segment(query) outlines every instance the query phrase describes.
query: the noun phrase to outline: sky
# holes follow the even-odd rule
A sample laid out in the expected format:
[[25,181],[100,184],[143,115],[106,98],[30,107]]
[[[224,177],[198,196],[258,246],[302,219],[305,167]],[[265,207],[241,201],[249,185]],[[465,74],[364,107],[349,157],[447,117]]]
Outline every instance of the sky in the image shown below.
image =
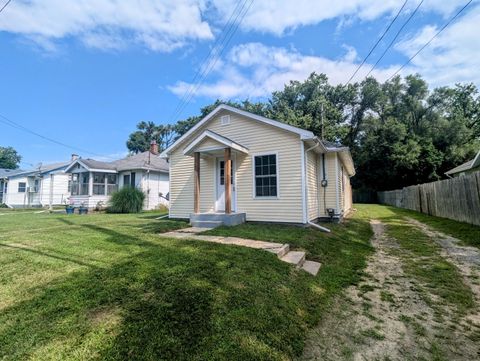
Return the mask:
[[[12,0],[0,14],[0,146],[12,146],[23,156],[22,168],[70,159],[71,152],[97,159],[121,158],[127,154],[125,141],[141,120],[167,124],[198,114],[201,107],[218,99],[266,101],[273,90],[280,90],[291,80],[305,80],[311,72],[325,73],[333,84],[346,83],[404,4],[404,0],[270,0]],[[478,33],[480,18],[480,1],[475,0],[438,37],[403,69],[400,74],[419,73],[434,87],[470,82],[480,86],[480,37]],[[468,0],[407,0],[399,16],[352,81],[361,81],[402,28],[396,39],[371,74],[381,81],[388,79],[466,4]],[[69,148],[8,125],[2,116],[34,132],[74,148]],[[8,0],[0,0],[0,7]]]

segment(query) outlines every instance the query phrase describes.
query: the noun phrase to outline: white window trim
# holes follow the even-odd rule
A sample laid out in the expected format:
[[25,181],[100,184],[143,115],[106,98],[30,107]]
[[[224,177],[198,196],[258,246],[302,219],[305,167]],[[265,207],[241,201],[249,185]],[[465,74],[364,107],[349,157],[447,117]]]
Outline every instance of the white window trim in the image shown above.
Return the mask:
[[[251,155],[252,171],[252,199],[266,200],[271,199],[280,199],[280,166],[279,155],[277,151],[273,152],[268,152],[256,153]],[[276,155],[276,171],[277,185],[276,183],[277,191],[277,196],[256,196],[255,178],[255,156],[265,156],[267,155]]]

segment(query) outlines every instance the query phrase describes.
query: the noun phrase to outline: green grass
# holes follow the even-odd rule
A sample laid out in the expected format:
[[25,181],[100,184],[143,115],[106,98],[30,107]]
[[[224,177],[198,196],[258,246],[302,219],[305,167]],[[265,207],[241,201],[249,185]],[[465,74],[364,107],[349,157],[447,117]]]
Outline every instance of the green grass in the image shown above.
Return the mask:
[[413,211],[400,209],[394,209],[399,216],[405,216],[410,217],[428,225],[436,230],[461,240],[463,244],[480,248],[480,226],[477,226],[444,218],[436,217]]
[[435,307],[430,298],[430,293],[440,297],[442,303],[452,306],[459,314],[463,314],[474,306],[474,298],[471,290],[464,282],[456,267],[440,255],[441,248],[429,237],[416,227],[405,221],[405,217],[415,218],[429,225],[433,228],[454,236],[458,236],[459,230],[463,230],[464,241],[472,243],[471,237],[477,236],[479,226],[476,231],[470,225],[434,217],[422,215],[416,212],[390,207],[384,207],[372,205],[356,205],[358,209],[370,217],[380,219],[386,226],[386,235],[398,242],[400,248],[395,252],[402,260],[406,274],[419,281],[423,288],[422,294],[425,296],[425,300],[433,307]]
[[182,222],[155,219],[159,215],[154,213],[131,215],[101,214],[67,216],[58,214],[19,214],[3,216],[0,220],[0,359],[78,359],[219,360],[286,360],[302,353],[307,328],[315,324],[342,290],[360,279],[367,255],[372,251],[368,241],[372,234],[367,220],[360,211],[355,218],[342,225],[335,225],[333,234],[289,226],[269,227],[247,225],[236,228],[241,233],[255,232],[258,239],[274,237],[308,251],[310,258],[322,261],[320,273],[314,277],[278,260],[273,254],[252,249],[202,242],[160,238],[156,233],[187,226]]

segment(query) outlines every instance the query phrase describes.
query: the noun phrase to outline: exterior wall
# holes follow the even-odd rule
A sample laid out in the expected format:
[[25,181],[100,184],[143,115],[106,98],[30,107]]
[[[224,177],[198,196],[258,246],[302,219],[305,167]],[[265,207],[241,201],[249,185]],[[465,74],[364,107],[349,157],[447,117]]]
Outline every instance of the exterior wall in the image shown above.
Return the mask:
[[[336,163],[337,161],[335,153],[325,153],[325,178],[328,182],[327,187],[319,187],[319,218],[328,217],[327,208],[332,208],[336,210],[336,214],[340,212],[337,209],[337,198],[336,183],[338,186]],[[319,155],[319,160],[318,164],[319,172],[319,183],[320,185],[323,178],[322,157],[323,156]]]
[[[46,174],[41,178],[38,178],[38,192],[29,192],[28,188],[32,189],[34,187],[35,177],[31,176],[19,177],[14,177],[9,179],[7,193],[4,197],[4,203],[13,207],[30,207],[49,206],[51,199],[53,205],[60,205],[65,203],[70,195],[68,191],[68,184],[70,177],[69,175],[62,172]],[[18,184],[25,181],[27,188],[26,193],[18,193]]]
[[308,220],[313,220],[319,217],[319,199],[320,193],[319,193],[318,170],[318,156],[315,152],[311,151],[307,153],[306,160],[307,188]]
[[[144,205],[144,209],[149,210],[156,209],[161,204],[168,206],[168,202],[165,198],[169,191],[168,173],[152,172],[144,172],[143,175],[141,186],[142,191],[146,194],[146,197]],[[160,198],[160,192],[164,196]]]
[[[303,223],[302,208],[301,184],[302,180],[301,169],[301,142],[298,135],[236,114],[231,114],[230,124],[221,126],[220,117],[225,113],[221,112],[194,133],[189,139],[172,152],[170,159],[171,184],[170,189],[171,205],[170,216],[174,218],[188,218],[193,211],[193,157],[183,156],[183,150],[194,138],[207,129],[231,139],[249,149],[249,155],[236,155],[236,182],[237,212],[245,212],[248,221],[267,221]],[[259,154],[273,154],[277,154],[279,193],[277,198],[255,198],[253,186],[253,156]],[[200,168],[200,177],[201,197],[200,202],[201,212],[212,211],[214,207],[215,193],[214,162],[213,158],[201,159]]]
[[344,203],[344,212],[347,213],[351,211],[353,205],[352,198],[352,190],[350,182],[350,177],[347,175],[345,175],[345,187],[344,198],[345,196]]
[[201,151],[219,147],[221,144],[212,139],[208,138],[206,139],[205,139],[197,145],[196,149],[199,151]]
[[28,192],[22,193],[18,193],[18,186],[20,182],[24,182],[28,185],[28,177],[18,177],[14,178],[10,178],[8,181],[7,191],[5,199],[5,203],[10,206],[28,206]]

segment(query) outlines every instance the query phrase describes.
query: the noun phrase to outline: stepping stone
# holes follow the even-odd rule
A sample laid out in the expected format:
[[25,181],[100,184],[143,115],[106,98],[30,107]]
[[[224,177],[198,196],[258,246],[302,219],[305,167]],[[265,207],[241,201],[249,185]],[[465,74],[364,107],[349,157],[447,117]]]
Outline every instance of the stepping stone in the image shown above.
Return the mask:
[[192,233],[194,234],[204,232],[209,230],[213,228],[203,227],[189,227],[187,228],[179,229],[174,232],[185,233]]
[[305,252],[299,251],[291,251],[287,253],[282,257],[279,259],[281,260],[288,263],[292,264],[299,268],[300,267],[302,266],[305,261],[305,256],[306,258]]
[[302,269],[311,274],[314,276],[317,275],[321,265],[321,263],[313,261],[310,261],[306,260],[302,266]]

